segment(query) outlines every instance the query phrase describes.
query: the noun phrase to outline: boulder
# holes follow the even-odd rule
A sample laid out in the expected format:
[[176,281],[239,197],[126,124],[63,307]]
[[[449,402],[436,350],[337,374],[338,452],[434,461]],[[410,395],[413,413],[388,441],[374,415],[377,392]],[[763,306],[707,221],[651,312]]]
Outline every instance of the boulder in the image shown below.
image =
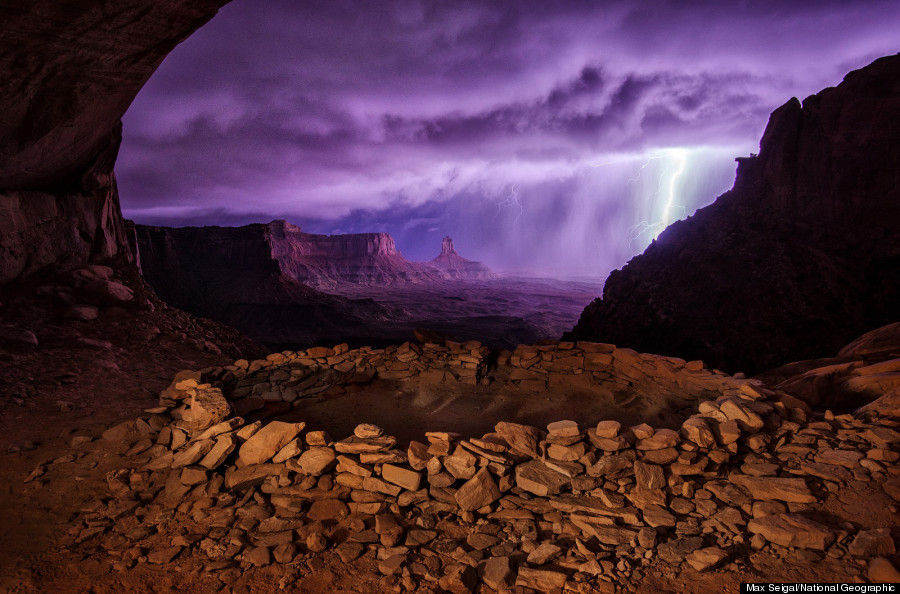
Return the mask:
[[336,462],[336,454],[331,448],[323,447],[312,447],[300,455],[297,461],[298,466],[303,473],[313,476],[319,476],[332,468]]
[[896,551],[890,528],[883,528],[860,531],[848,547],[848,552],[853,555],[865,557],[893,555]]
[[559,493],[565,485],[569,483],[571,479],[563,474],[549,468],[542,462],[538,460],[533,460],[516,466],[515,476],[517,487],[540,497],[552,496]]
[[500,422],[495,426],[495,430],[500,437],[514,450],[518,452],[535,458],[539,456],[538,445],[543,436],[541,431],[534,427],[507,422]]
[[748,523],[748,528],[751,533],[761,535],[769,542],[786,547],[792,547],[804,549],[824,550],[835,538],[834,532],[827,527],[801,515],[786,513],[751,519]]
[[233,410],[230,404],[219,389],[215,388],[200,389],[191,397],[188,409],[183,414],[180,424],[192,432],[199,432],[218,424],[232,415]]
[[421,484],[422,474],[418,472],[392,464],[384,464],[382,467],[382,478],[386,481],[404,488],[411,491],[417,491]]
[[84,285],[81,289],[82,296],[89,302],[93,304],[108,306],[113,306],[128,303],[134,299],[134,292],[128,287],[118,282],[107,280],[97,280]]
[[878,557],[871,561],[867,574],[870,580],[874,583],[900,583],[900,571],[887,559],[883,557]]
[[744,475],[733,475],[729,478],[733,483],[747,489],[755,500],[778,500],[793,503],[815,503],[817,500],[811,492],[803,479],[795,478],[763,477],[756,477]]
[[327,499],[321,499],[314,501],[307,512],[306,516],[309,520],[316,521],[326,521],[337,522],[347,517],[350,513],[347,505],[342,501],[338,499],[329,498]]
[[646,464],[640,461],[634,461],[635,478],[639,489],[658,489],[666,486],[666,482],[662,467],[654,464]]
[[512,585],[515,575],[510,562],[510,558],[506,556],[490,557],[483,567],[481,574],[481,578],[484,583],[491,588],[498,591],[509,588]]
[[530,588],[539,592],[552,592],[561,590],[565,585],[568,578],[567,574],[559,571],[533,569],[526,566],[520,566],[515,584],[518,587]]
[[482,468],[456,492],[455,499],[461,509],[467,511],[473,511],[479,509],[488,505],[500,498],[501,494],[497,485],[486,468]]
[[696,550],[685,557],[688,564],[698,571],[704,571],[713,568],[728,557],[728,553],[723,549],[716,547],[709,547]]

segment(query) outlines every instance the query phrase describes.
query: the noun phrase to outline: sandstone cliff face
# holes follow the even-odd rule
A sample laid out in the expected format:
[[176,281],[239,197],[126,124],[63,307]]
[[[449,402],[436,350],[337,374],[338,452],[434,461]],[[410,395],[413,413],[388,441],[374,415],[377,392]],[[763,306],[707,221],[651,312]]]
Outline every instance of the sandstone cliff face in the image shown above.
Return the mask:
[[96,259],[107,259],[121,253],[125,244],[125,234],[114,179],[112,185],[89,192],[54,193],[34,191],[0,191],[0,285],[48,267],[69,268]]
[[687,220],[673,224],[642,254],[608,278],[602,297],[588,306],[570,336],[577,339],[597,339],[649,352],[703,359],[722,369],[751,372],[789,361],[827,356],[858,334],[896,320],[900,289],[900,55],[881,58],[866,68],[850,73],[838,87],[827,89],[801,103],[794,98],[773,113],[760,145],[759,157],[741,160],[734,188]]
[[274,221],[265,226],[265,234],[273,256],[279,263],[284,272],[299,282],[320,289],[333,289],[345,284],[360,285],[390,285],[406,282],[422,282],[439,280],[436,275],[419,265],[406,260],[396,248],[392,237],[385,233],[348,234],[344,235],[320,235],[301,232],[300,228],[285,221]]
[[445,238],[443,253],[431,262],[420,263],[407,261],[396,248],[392,237],[385,233],[326,235],[305,233],[297,226],[281,220],[263,224],[255,224],[237,228],[211,227],[168,228],[138,226],[138,245],[144,271],[151,284],[166,283],[167,271],[191,270],[191,274],[206,274],[203,270],[212,262],[221,263],[222,269],[212,274],[223,278],[227,275],[240,285],[263,270],[270,270],[305,286],[320,290],[328,290],[364,286],[390,286],[409,283],[431,283],[449,280],[474,280],[494,277],[483,264],[461,258],[454,249],[450,238]]
[[174,47],[213,16],[228,0],[75,0],[64,2],[36,0],[27,2],[0,2],[0,19],[4,24],[0,39],[0,207],[4,216],[0,229],[0,285],[49,265],[69,266],[118,254],[128,254],[113,173],[121,132],[120,119],[145,82]]
[[135,225],[135,233],[144,277],[164,301],[192,313],[234,326],[253,338],[268,344],[311,344],[325,337],[340,341],[356,327],[364,327],[367,319],[382,319],[382,308],[371,302],[353,301],[322,293],[299,282],[283,269],[274,249],[269,225],[251,225],[240,227],[167,228]]
[[78,0],[65,2],[36,0],[27,2],[3,2],[0,9],[4,25],[0,43],[0,189],[49,189],[70,183],[106,148],[108,135],[113,131],[137,93],[170,51],[190,34],[213,17],[226,0]]

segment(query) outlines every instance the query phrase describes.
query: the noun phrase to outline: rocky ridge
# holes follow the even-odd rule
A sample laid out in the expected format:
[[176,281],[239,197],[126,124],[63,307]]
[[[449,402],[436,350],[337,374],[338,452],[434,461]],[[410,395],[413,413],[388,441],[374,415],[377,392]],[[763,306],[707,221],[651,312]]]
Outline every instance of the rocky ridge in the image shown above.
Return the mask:
[[137,241],[142,267],[152,284],[167,292],[171,292],[164,279],[187,268],[200,269],[208,259],[229,261],[233,281],[261,266],[274,266],[283,275],[303,285],[321,291],[372,285],[383,286],[492,278],[490,271],[481,264],[460,257],[453,247],[452,239],[445,238],[441,254],[429,263],[410,262],[396,249],[393,238],[385,233],[326,235],[306,233],[297,226],[281,219],[265,224],[254,224],[241,227],[186,227],[176,228],[136,225]]
[[[494,278],[482,264],[463,259],[452,248],[446,255],[428,263],[409,262],[397,251],[390,234],[378,233],[327,236],[305,233],[285,220],[239,227],[193,227],[175,228],[134,225],[135,246],[144,277],[165,301],[192,313],[236,327],[254,339],[279,348],[348,341],[357,344],[371,344],[372,338],[388,333],[405,338],[412,335],[398,326],[429,322],[409,316],[403,306],[386,307],[366,295],[367,287],[394,291],[401,297],[411,287],[441,287],[445,284]],[[522,327],[521,320],[510,320]]]
[[[705,387],[696,411],[675,430],[605,421],[584,428],[571,421],[552,422],[545,429],[503,422],[479,439],[436,430],[402,448],[378,427],[360,423],[349,437],[338,440],[304,423],[248,421],[236,414],[247,400],[288,402],[304,397],[329,372],[329,382],[365,382],[403,359],[412,366],[389,378],[411,382],[419,360],[448,360],[450,369],[467,369],[467,373],[443,375],[440,380],[501,381],[486,366],[481,345],[408,345],[379,352],[321,348],[268,355],[267,359],[179,374],[145,417],[110,428],[93,447],[117,447],[131,462],[106,476],[111,496],[70,524],[70,545],[88,555],[111,556],[122,572],[137,565],[198,561],[211,581],[230,584],[243,573],[275,564],[290,570],[283,584],[322,567],[320,557],[329,551],[350,567],[374,565],[382,581],[406,589],[465,591],[522,588],[540,591],[609,591],[638,582],[652,569],[670,573],[686,566],[701,572],[746,565],[760,551],[800,563],[840,559],[857,581],[896,581],[898,573],[887,558],[895,555],[894,526],[869,528],[821,513],[834,496],[875,487],[894,515],[900,496],[900,424],[875,405],[857,415],[814,414],[802,400],[758,381],[729,377],[690,363],[589,343],[562,343],[525,347],[503,356],[496,369],[554,368],[553,373],[576,377],[604,369],[612,376],[638,375],[636,368],[669,370],[654,373],[658,384],[684,388],[688,378]],[[884,359],[858,350],[858,360],[887,374]],[[54,465],[38,466],[29,480],[42,480]],[[883,381],[868,381],[869,389],[886,395]],[[630,363],[613,370],[619,350]],[[72,447],[90,448],[89,437]]]
[[275,224],[239,227],[168,228],[136,226],[136,240],[143,276],[164,301],[196,315],[213,319],[240,329],[254,339],[276,344],[314,344],[323,336],[342,337],[353,333],[354,328],[365,328],[371,320],[384,320],[388,314],[371,300],[351,300],[321,292],[299,282],[288,273],[272,248],[282,243],[270,240],[271,235],[279,235]]
[[734,188],[688,219],[672,224],[645,252],[608,277],[602,297],[589,305],[567,339],[604,340],[643,351],[701,359],[720,369],[753,373],[793,361],[828,356],[857,335],[896,320],[895,304],[900,298],[900,150],[896,141],[900,132],[900,55],[881,58],[865,68],[849,73],[841,84],[800,101],[793,99],[772,113],[757,156],[740,160]]

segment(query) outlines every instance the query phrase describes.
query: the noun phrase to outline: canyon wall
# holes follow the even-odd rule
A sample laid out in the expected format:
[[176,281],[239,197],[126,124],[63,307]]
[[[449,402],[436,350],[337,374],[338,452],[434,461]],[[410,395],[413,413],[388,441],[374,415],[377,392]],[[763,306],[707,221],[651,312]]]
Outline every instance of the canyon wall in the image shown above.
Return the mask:
[[[152,286],[169,284],[166,277],[189,271],[190,275],[210,274],[222,280],[229,278],[241,284],[254,274],[254,268],[274,267],[278,272],[293,281],[318,290],[331,290],[349,286],[390,286],[407,283],[431,283],[449,280],[474,280],[494,277],[484,265],[460,257],[453,247],[452,239],[445,238],[442,254],[430,262],[420,263],[407,261],[396,248],[392,237],[385,233],[326,235],[306,233],[297,226],[280,220],[264,224],[254,224],[241,227],[197,227],[175,228],[137,226],[139,248],[146,277]],[[202,271],[213,262],[222,264],[217,272]],[[179,296],[171,295],[176,304]]]
[[385,233],[373,233],[334,235],[305,234],[299,227],[283,221],[274,221],[265,226],[266,235],[273,257],[277,259],[285,273],[303,284],[320,289],[332,289],[344,284],[361,285],[390,285],[402,282],[425,282],[439,279],[418,264],[407,261],[396,248],[392,237]]
[[752,372],[790,361],[825,356],[864,331],[898,320],[896,305],[900,300],[900,129],[900,57],[888,56],[846,76],[842,83],[799,102],[794,98],[773,113],[760,144],[760,156],[741,159],[734,188],[688,219],[671,225],[643,254],[609,276],[602,297],[588,306],[569,338],[610,342],[644,351],[704,360],[724,370]]
[[320,292],[297,281],[282,266],[278,256],[283,250],[273,248],[272,232],[283,226],[257,224],[238,227],[169,228],[135,225],[135,236],[144,277],[163,300],[188,312],[236,327],[255,339],[268,344],[313,344],[324,336],[352,339],[354,328],[365,328],[369,321],[383,319],[382,308],[370,301],[358,300],[353,301]]
[[5,24],[0,39],[0,214],[0,285],[49,266],[72,266],[117,255],[129,256],[113,170],[121,135],[121,118],[136,95],[165,57],[180,42],[215,15],[228,0],[78,0],[63,2],[39,0],[28,2],[0,1],[0,19]]

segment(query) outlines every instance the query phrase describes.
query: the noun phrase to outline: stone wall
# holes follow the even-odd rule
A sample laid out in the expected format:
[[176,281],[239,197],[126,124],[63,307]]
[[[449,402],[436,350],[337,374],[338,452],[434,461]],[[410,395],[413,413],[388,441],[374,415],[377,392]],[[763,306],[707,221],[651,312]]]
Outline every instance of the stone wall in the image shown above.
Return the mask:
[[[608,344],[580,342],[555,342],[539,345],[521,345],[514,351],[502,350],[496,353],[476,340],[460,343],[448,341],[444,344],[428,343],[421,345],[410,343],[378,349],[367,347],[350,350],[346,344],[270,354],[267,359],[250,362],[241,359],[230,366],[202,371],[202,379],[220,387],[228,400],[282,401],[299,404],[301,399],[324,391],[333,386],[366,383],[375,379],[477,385],[499,382],[527,391],[550,389],[599,389],[608,394],[620,394],[623,404],[639,389],[663,392],[690,401],[713,398],[723,393],[737,394],[748,381],[706,369],[700,361],[686,362],[678,358],[641,354],[629,349],[620,349]],[[178,402],[177,392],[168,390],[162,393],[166,405]],[[254,404],[243,402],[239,406],[252,408]]]
[[[476,588],[479,579],[493,590],[515,585],[541,590],[611,591],[618,580],[639,580],[645,567],[657,560],[702,571],[728,563],[740,568],[752,551],[763,550],[809,562],[825,555],[849,560],[896,553],[890,528],[861,530],[849,523],[832,524],[818,511],[829,493],[880,484],[885,500],[900,500],[900,435],[891,419],[829,414],[814,419],[805,403],[753,380],[723,377],[692,363],[633,353],[607,345],[570,343],[520,348],[490,364],[485,348],[473,343],[378,349],[321,348],[269,355],[268,359],[179,374],[147,416],[109,429],[103,439],[134,458],[135,467],[114,472],[107,477],[115,498],[86,517],[75,540],[81,544],[107,532],[124,535],[113,553],[131,561],[166,562],[180,555],[203,555],[219,570],[238,562],[247,567],[284,563],[331,548],[348,564],[367,552],[376,556],[380,573],[401,576],[408,588],[430,581],[444,588]],[[683,365],[697,374],[697,386],[714,379],[719,387],[715,398],[701,399],[696,411],[675,430],[605,420],[584,428],[569,420],[550,423],[545,429],[500,421],[492,432],[477,438],[433,430],[402,448],[378,427],[361,423],[350,436],[334,440],[321,428],[278,421],[247,423],[233,412],[240,402],[254,398],[291,400],[330,383],[368,381],[377,374],[408,382],[431,371],[442,372],[441,381],[498,381],[504,367],[511,382],[541,381],[522,372],[571,377],[608,373],[626,357],[634,362],[620,373],[645,365],[661,371]],[[195,540],[171,539],[166,526],[207,532]],[[462,537],[452,526],[465,526]]]

